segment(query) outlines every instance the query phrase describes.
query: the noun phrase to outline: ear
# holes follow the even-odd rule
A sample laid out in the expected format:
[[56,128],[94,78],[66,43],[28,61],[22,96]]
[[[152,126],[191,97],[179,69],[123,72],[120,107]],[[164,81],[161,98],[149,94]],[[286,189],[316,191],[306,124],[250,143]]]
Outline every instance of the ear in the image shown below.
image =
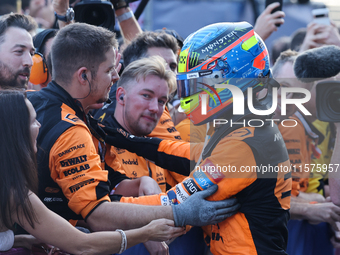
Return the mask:
[[117,103],[121,105],[125,105],[125,98],[126,92],[124,88],[122,87],[118,87],[116,93],[116,97]]
[[[90,77],[90,73],[86,67],[82,67],[78,69],[76,73],[77,79],[80,84],[84,85],[88,85],[88,80],[86,80],[91,78]],[[86,77],[87,79],[85,79],[84,78],[84,74]]]

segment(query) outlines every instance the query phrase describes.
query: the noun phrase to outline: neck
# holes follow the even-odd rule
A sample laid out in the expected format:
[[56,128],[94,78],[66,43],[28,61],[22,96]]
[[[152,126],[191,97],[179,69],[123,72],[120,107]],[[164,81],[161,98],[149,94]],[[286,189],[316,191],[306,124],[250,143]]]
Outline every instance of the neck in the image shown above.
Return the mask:
[[116,120],[121,126],[123,128],[128,132],[133,135],[135,135],[129,128],[126,124],[125,117],[124,107],[121,106],[117,104],[116,107],[115,111],[114,116]]
[[86,90],[86,88],[84,92],[84,88],[77,83],[71,82],[70,84],[66,84],[62,82],[58,81],[55,82],[63,88],[63,89],[69,93],[71,97],[79,101],[86,114],[88,113],[90,109],[93,109],[90,106],[94,103],[90,101],[91,99],[89,94],[89,90]]

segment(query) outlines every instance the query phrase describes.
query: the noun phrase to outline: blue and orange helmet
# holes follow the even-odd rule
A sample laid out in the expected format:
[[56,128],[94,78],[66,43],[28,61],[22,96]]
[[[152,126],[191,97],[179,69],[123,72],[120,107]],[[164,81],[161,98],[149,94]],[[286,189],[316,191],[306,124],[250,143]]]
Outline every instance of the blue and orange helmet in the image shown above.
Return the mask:
[[[179,60],[177,80],[178,88],[178,95],[181,101],[181,107],[195,125],[200,125],[212,121],[213,119],[231,117],[232,109],[233,96],[230,90],[225,88],[216,88],[216,84],[228,84],[236,86],[245,93],[248,87],[252,87],[255,94],[264,87],[258,78],[270,77],[270,63],[267,49],[261,38],[254,31],[252,25],[246,22],[240,22],[238,23],[216,23],[202,28],[187,37],[181,50]],[[202,97],[204,94],[208,95],[206,115],[201,113]]]

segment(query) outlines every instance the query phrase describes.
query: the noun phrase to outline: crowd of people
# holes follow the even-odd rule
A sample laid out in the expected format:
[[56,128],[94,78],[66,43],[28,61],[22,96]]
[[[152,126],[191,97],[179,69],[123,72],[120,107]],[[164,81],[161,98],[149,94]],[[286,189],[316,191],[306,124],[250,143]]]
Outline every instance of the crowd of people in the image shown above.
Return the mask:
[[317,117],[317,86],[324,81],[338,81],[337,57],[340,53],[340,35],[335,23],[327,25],[312,23],[288,37],[283,37],[276,41],[270,55],[264,41],[274,33],[278,33],[285,16],[283,11],[272,12],[280,3],[272,3],[264,10],[253,25],[246,22],[224,22],[208,25],[194,32],[184,40],[175,30],[142,31],[125,0],[113,1],[123,38],[117,39],[115,33],[102,27],[76,22],[69,18],[70,0],[32,1],[26,6],[29,14],[11,13],[0,16],[0,118],[3,124],[1,128],[0,231],[0,254],[26,254],[38,252],[49,254],[200,254],[340,254],[340,173],[332,168],[339,165],[340,127],[337,123],[320,121]]

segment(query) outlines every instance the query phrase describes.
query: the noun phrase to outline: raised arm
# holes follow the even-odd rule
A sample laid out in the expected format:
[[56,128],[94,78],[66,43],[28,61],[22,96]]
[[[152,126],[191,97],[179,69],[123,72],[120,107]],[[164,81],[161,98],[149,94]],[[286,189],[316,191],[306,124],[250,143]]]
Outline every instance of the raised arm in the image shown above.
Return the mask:
[[[119,8],[115,7],[115,12],[118,22],[119,22],[120,30],[124,39],[124,44],[129,44],[135,37],[143,32],[140,26],[133,13],[128,5],[126,5],[126,7]],[[124,2],[126,1],[116,0],[112,0],[113,4],[117,6],[116,2]]]
[[278,24],[282,25],[284,22],[285,13],[282,11],[277,11],[273,13],[272,12],[275,8],[280,6],[279,2],[275,2],[267,6],[267,7],[261,14],[257,19],[255,24],[254,27],[255,32],[260,35],[260,37],[264,40],[265,40],[274,32],[278,30],[278,27],[275,25]]

